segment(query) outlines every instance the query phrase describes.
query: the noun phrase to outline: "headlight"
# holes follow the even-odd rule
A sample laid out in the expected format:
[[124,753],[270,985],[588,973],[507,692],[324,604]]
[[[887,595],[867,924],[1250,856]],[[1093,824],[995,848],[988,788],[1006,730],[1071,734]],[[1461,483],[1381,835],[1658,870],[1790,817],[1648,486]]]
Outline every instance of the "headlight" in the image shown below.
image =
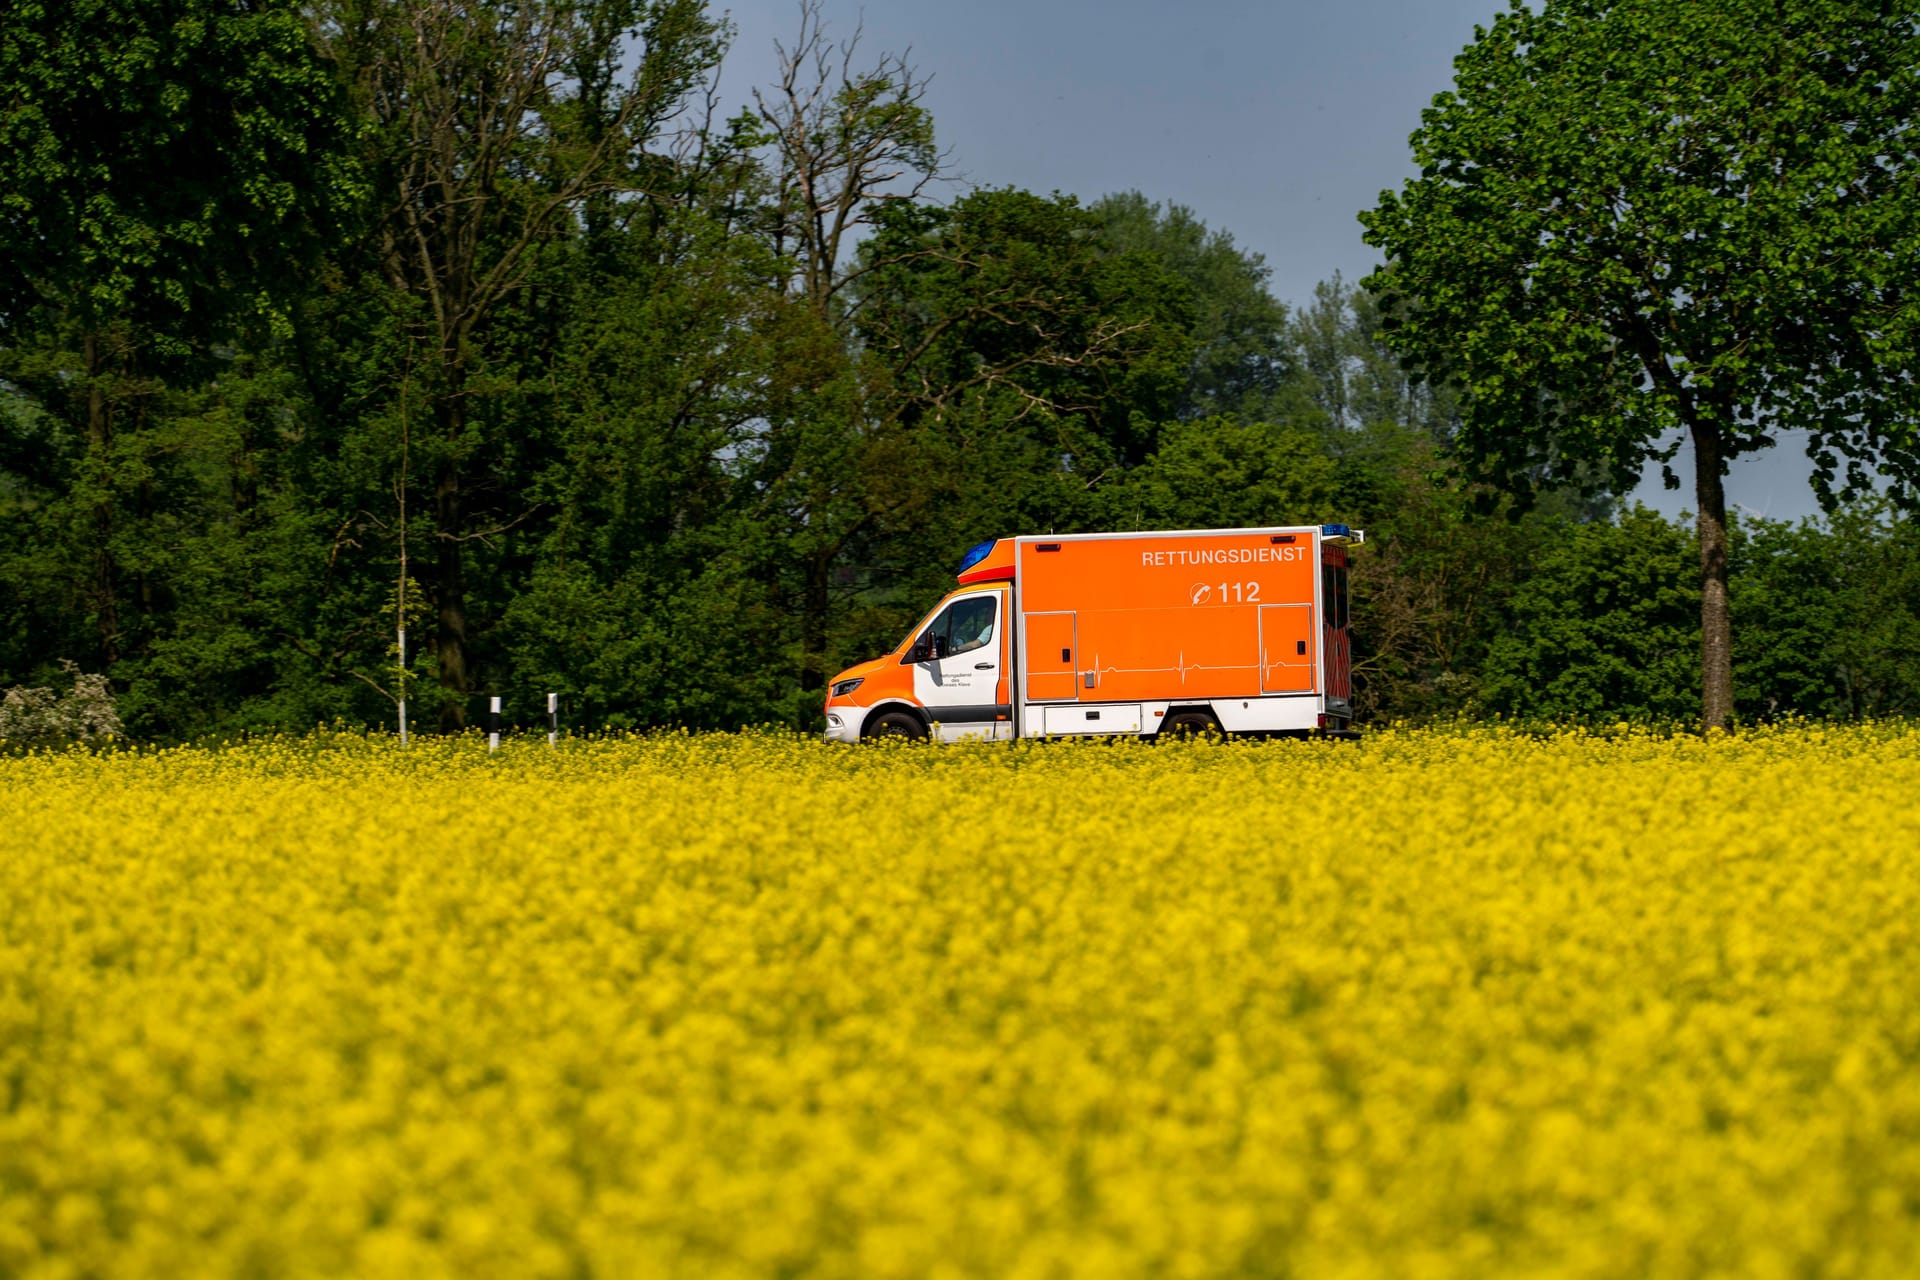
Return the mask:
[[851,694],[863,683],[864,678],[855,678],[834,683],[831,687],[831,697],[841,697]]

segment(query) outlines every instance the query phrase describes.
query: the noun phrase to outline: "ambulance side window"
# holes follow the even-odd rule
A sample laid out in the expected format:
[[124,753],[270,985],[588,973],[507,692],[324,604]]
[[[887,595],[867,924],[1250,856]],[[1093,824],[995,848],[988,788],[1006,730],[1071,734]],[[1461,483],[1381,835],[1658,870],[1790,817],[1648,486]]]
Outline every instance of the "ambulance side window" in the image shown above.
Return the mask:
[[945,613],[951,621],[948,654],[958,654],[984,647],[993,635],[997,599],[992,595],[982,595],[956,601]]
[[909,654],[910,661],[916,652],[923,655],[918,660],[925,661],[937,656],[949,657],[985,646],[993,638],[997,600],[993,594],[981,594],[954,601],[932,621],[916,642]]

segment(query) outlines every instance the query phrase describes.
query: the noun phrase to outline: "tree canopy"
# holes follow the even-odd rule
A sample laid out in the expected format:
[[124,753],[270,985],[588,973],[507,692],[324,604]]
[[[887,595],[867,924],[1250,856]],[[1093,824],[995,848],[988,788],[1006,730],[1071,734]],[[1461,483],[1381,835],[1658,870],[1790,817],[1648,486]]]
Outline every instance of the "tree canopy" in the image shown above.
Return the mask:
[[1500,14],[1457,59],[1454,89],[1437,97],[1411,142],[1420,173],[1361,218],[1387,263],[1366,282],[1385,302],[1388,342],[1460,395],[1461,425],[1452,445],[1470,474],[1523,493],[1543,484],[1630,487],[1647,459],[1671,459],[1677,432],[1694,452],[1700,542],[1704,721],[1720,726],[1732,711],[1724,473],[1737,456],[1770,446],[1783,429],[1805,430],[1822,500],[1858,496],[1877,466],[1904,497],[1919,480],[1915,273],[1920,266],[1920,155],[1915,154],[1920,28],[1907,9],[1863,0],[1553,0]]
[[0,27],[0,211],[0,323],[15,333],[45,310],[66,316],[89,333],[132,322],[140,327],[142,345],[163,356],[182,356],[227,333],[236,314],[285,302],[288,269],[334,230],[363,192],[345,145],[351,126],[344,87],[316,49],[301,5],[282,0],[243,4],[182,0],[17,0]]
[[[1657,34],[1734,69],[1718,80],[1655,42],[1658,6],[1555,5],[1495,23],[1422,134],[1432,170],[1375,215],[1394,252],[1372,289],[1333,278],[1290,307],[1270,294],[1264,261],[1171,192],[1076,196],[951,182],[921,69],[804,3],[769,84],[728,90],[751,105],[728,116],[718,78],[736,29],[701,0],[416,1],[22,0],[0,6],[0,688],[72,683],[65,662],[106,677],[131,735],[154,738],[392,720],[404,694],[415,724],[454,730],[499,695],[510,719],[543,715],[548,691],[575,727],[816,725],[831,675],[890,646],[945,588],[967,546],[1006,534],[1339,521],[1369,530],[1353,566],[1354,673],[1363,718],[1482,714],[1610,720],[1675,715],[1697,688],[1673,658],[1701,589],[1684,572],[1695,530],[1611,501],[1663,430],[1698,426],[1730,456],[1822,406],[1836,514],[1819,527],[1725,522],[1742,716],[1919,712],[1920,540],[1896,509],[1847,503],[1847,450],[1901,472],[1905,278],[1904,152],[1830,198],[1800,168],[1859,159],[1792,102],[1890,109],[1817,58],[1811,26],[1854,11],[1801,4],[1774,59],[1703,18]],[[1736,86],[1777,189],[1742,195],[1629,107],[1649,94],[1697,148],[1722,135]],[[1889,30],[1860,24],[1844,68],[1886,65],[1883,99],[1904,101]],[[1629,343],[1638,323],[1677,336],[1661,375]],[[1724,233],[1671,235],[1658,210],[1726,221]],[[1834,344],[1816,378],[1780,381],[1818,341]],[[1730,387],[1738,413],[1682,420]],[[1671,288],[1635,293],[1646,253]],[[1581,199],[1609,230],[1582,240]],[[1766,246],[1792,209],[1797,240]],[[1755,283],[1771,252],[1794,269]],[[1550,110],[1591,137],[1558,138]]]

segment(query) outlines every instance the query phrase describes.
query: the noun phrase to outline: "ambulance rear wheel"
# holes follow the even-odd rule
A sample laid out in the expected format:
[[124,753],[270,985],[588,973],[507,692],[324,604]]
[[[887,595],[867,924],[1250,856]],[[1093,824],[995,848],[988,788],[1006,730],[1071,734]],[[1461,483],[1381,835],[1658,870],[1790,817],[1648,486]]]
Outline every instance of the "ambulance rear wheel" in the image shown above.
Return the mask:
[[927,729],[918,718],[906,712],[887,712],[877,717],[867,729],[865,735],[869,739],[891,739],[922,740],[927,737]]
[[1219,734],[1218,725],[1211,715],[1203,711],[1183,711],[1171,714],[1164,721],[1157,736],[1162,739],[1189,739]]

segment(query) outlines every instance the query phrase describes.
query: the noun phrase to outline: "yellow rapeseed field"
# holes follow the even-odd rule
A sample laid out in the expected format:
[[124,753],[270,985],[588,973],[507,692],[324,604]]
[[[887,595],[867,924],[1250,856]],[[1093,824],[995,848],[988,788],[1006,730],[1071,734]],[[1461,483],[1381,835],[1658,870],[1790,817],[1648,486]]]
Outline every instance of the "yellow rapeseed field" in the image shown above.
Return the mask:
[[1914,1276],[1920,1263],[1920,729],[1764,729],[1722,741],[1470,731],[1381,733],[1364,742],[848,749],[777,735],[477,745],[324,736],[227,748],[0,758],[0,1276],[957,1277]]

